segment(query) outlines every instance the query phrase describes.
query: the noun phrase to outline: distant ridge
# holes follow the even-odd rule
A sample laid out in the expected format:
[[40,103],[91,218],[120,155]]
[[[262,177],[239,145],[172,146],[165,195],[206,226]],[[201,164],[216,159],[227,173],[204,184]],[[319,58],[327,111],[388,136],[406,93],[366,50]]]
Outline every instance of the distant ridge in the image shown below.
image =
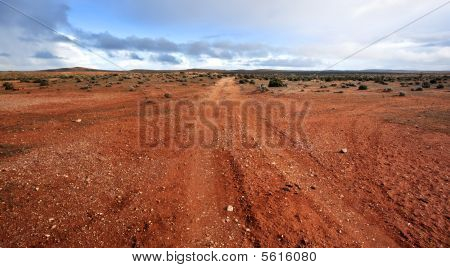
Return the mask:
[[114,72],[109,70],[104,70],[94,69],[82,67],[72,67],[70,68],[63,68],[53,69],[41,70],[39,71],[46,72]]

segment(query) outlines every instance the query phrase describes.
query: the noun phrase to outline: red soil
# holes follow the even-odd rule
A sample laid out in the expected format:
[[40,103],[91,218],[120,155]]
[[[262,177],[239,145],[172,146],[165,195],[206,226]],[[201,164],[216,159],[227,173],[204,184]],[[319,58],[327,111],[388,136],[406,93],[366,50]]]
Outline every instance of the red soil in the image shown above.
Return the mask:
[[[366,92],[349,89],[342,94],[313,92],[320,85],[312,83],[305,93],[292,87],[262,94],[253,92],[254,86],[240,86],[231,78],[222,78],[205,86],[189,82],[187,86],[159,81],[142,85],[136,92],[129,92],[124,84],[106,88],[95,88],[90,92],[81,91],[73,82],[52,84],[48,89],[26,88],[18,93],[0,93],[0,246],[6,247],[450,247],[449,227],[450,123],[450,95],[448,91],[431,89],[421,92],[407,92],[407,97],[395,97],[398,87],[391,93],[381,93],[373,83]],[[255,101],[263,106],[272,101],[289,107],[292,101],[298,105],[287,113],[304,116],[303,124],[293,123],[287,115],[272,120],[265,115],[250,112],[247,119],[241,104],[231,111],[221,107],[215,116],[207,111],[207,118],[219,131],[215,138],[197,113],[202,102],[221,103],[225,101],[240,103]],[[171,126],[155,148],[142,143],[142,128],[158,126],[162,129],[166,118],[172,122],[179,116],[173,105],[179,101],[188,101],[194,112],[184,114],[181,121],[193,123],[197,128],[191,132]],[[176,141],[200,133],[218,143],[210,148],[198,142],[188,148],[181,148]],[[137,104],[145,100],[147,109],[168,106],[156,114],[145,117]],[[260,123],[273,134],[258,139]],[[243,126],[247,126],[246,132],[251,149],[243,143]],[[283,139],[288,142],[281,146],[270,146],[269,142]],[[340,153],[341,148],[347,148],[348,153]],[[162,95],[167,92],[171,94],[169,99]],[[230,204],[234,211],[225,210]]]

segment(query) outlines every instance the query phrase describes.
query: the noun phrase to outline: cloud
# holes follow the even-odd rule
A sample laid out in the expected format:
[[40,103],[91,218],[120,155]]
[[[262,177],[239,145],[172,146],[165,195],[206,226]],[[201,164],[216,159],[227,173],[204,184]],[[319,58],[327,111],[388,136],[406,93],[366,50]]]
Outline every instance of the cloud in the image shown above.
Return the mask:
[[237,57],[250,56],[263,56],[267,55],[269,51],[274,50],[271,47],[257,43],[235,43],[228,41],[222,41],[208,42],[204,41],[182,42],[178,43],[164,38],[157,38],[130,36],[121,38],[113,35],[107,32],[101,33],[92,33],[78,29],[74,31],[78,39],[84,46],[97,48],[106,51],[118,51],[123,50],[160,53],[164,54],[171,53],[182,53],[189,56],[205,56],[222,59],[232,59]]
[[424,44],[421,46],[428,47],[450,47],[450,40],[443,40],[441,41],[436,41]]
[[125,38],[120,38],[113,35],[107,32],[101,33],[92,33],[78,29],[74,31],[77,37],[84,45],[101,49],[108,50],[135,50],[139,51],[160,52],[174,52],[178,51],[178,45],[164,38],[154,38],[130,36]]
[[253,64],[258,66],[273,67],[287,67],[291,68],[293,67],[295,68],[314,67],[318,65],[322,63],[320,62],[322,61],[309,58],[271,58],[267,59],[254,61],[252,62]]
[[168,54],[159,54],[159,55],[152,57],[152,59],[161,63],[166,64],[178,64],[182,63],[182,61],[176,57],[172,55]]
[[0,57],[10,57],[10,54],[8,53],[2,52],[1,54],[0,52]]
[[[112,7],[118,16],[131,17],[141,23],[151,25],[158,25],[168,31],[202,31],[203,36],[217,36],[224,33],[234,33],[240,37],[255,36],[273,43],[285,43],[299,38],[318,39],[349,39],[363,41],[371,40],[402,26],[445,2],[441,0],[431,0],[427,1],[419,0],[346,0],[340,1],[318,0],[313,1],[303,0],[245,0],[219,0],[213,1],[195,0],[185,1],[171,0],[159,1],[135,0],[132,5],[128,5],[118,8]],[[424,32],[429,31],[429,22],[435,27],[446,28],[450,19],[445,17],[445,8],[432,16],[441,18],[433,22],[429,19],[421,22]],[[275,36],[281,39],[268,39]]]
[[[69,9],[68,5],[63,2],[65,1],[49,0],[30,1],[24,0],[16,0],[14,1],[8,1],[9,5],[18,10],[39,21],[48,27],[54,29],[61,27],[67,27],[70,25],[68,21],[68,13]],[[0,23],[3,27],[7,26],[21,29],[23,35],[28,37],[43,36],[50,36],[54,34],[49,30],[28,17],[1,3],[0,8]]]
[[61,57],[56,56],[50,52],[48,51],[37,51],[34,55],[33,57],[35,58],[42,59],[61,59]]
[[137,60],[142,61],[145,59],[141,57],[137,54],[133,52],[134,53],[130,53],[129,58],[133,60]]

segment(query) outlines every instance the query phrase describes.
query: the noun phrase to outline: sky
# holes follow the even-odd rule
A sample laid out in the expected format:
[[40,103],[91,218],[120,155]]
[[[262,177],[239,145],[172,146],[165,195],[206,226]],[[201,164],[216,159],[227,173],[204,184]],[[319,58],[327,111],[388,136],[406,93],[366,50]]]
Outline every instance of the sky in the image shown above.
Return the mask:
[[[373,69],[450,71],[450,0],[316,0],[312,1],[298,0],[159,0],[127,0],[120,1],[108,0],[0,0],[0,70],[36,70],[77,66],[111,70],[154,69],[158,70],[200,68],[223,69],[274,69],[297,70],[326,70],[331,66],[336,70],[360,70]],[[422,19],[342,62],[334,66],[337,62],[373,42],[399,29],[445,3],[443,7]]]

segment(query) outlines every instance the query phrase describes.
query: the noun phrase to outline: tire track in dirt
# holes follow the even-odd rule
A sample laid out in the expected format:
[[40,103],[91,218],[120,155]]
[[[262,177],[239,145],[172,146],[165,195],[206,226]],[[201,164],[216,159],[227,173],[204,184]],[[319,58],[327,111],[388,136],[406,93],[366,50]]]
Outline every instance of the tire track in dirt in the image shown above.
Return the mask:
[[213,119],[218,127],[222,132],[222,136],[218,140],[218,145],[222,160],[221,164],[226,163],[226,167],[222,167],[228,175],[224,179],[223,183],[228,183],[234,187],[227,192],[222,193],[226,195],[233,196],[235,209],[238,217],[234,219],[243,232],[245,239],[244,243],[251,246],[260,247],[260,243],[249,230],[259,227],[253,212],[252,207],[248,200],[247,193],[244,183],[244,175],[242,171],[242,166],[233,150],[230,150],[230,145],[234,146],[239,144],[233,143],[236,133],[235,131],[238,127],[239,122],[235,120],[237,111],[232,110],[232,114],[229,113],[229,107],[225,102],[233,100],[239,96],[239,92],[234,91],[232,87],[234,83],[233,79],[228,78],[220,80],[211,91],[206,99],[207,102],[212,102],[219,107],[217,117]]
[[[299,195],[295,198],[286,199],[285,194],[281,188],[286,184],[284,171],[270,163],[274,158],[269,155],[268,149],[259,144],[260,150],[254,150],[244,147],[242,143],[235,142],[229,152],[232,159],[232,167],[235,172],[236,180],[240,186],[241,200],[241,207],[246,211],[246,223],[251,229],[253,246],[304,246],[319,245],[320,238],[315,233],[322,233],[323,237],[330,235],[324,235],[331,226],[324,222],[319,214],[315,213],[310,201]],[[226,97],[233,101],[240,101],[242,96],[239,96],[239,89],[233,82],[228,80],[224,85],[227,96],[224,96],[224,90],[216,91],[220,93],[212,94],[213,98],[222,100]],[[241,109],[236,109],[232,116],[235,123],[231,137],[227,138],[243,142],[243,124],[241,116]],[[306,224],[295,224],[302,221],[301,217],[306,214],[310,217],[314,217],[314,222],[322,222],[321,226],[329,226],[325,228],[321,227],[302,230]],[[251,141],[255,142],[256,133],[252,130],[248,135]],[[280,199],[288,204],[280,207]],[[290,224],[289,217],[293,220],[294,224]],[[261,195],[265,195],[263,201],[261,201]],[[284,216],[278,218],[279,213]],[[254,169],[260,171],[255,173]],[[322,240],[325,245],[325,239]]]
[[[367,218],[361,211],[355,210],[353,204],[346,204],[331,186],[339,181],[332,167],[327,165],[314,155],[309,145],[306,151],[298,150],[291,146],[285,146],[282,151],[286,153],[282,158],[294,160],[294,171],[300,171],[304,167],[309,156],[310,160],[309,165],[311,170],[315,172],[314,176],[305,176],[301,174],[294,175],[291,179],[295,182],[303,184],[308,183],[316,188],[320,189],[320,191],[309,191],[309,200],[314,203],[319,209],[318,214],[327,221],[331,229],[335,229],[339,234],[344,233],[348,237],[353,237],[354,241],[364,242],[364,246],[383,246],[387,245],[394,246],[398,246],[387,233],[385,229],[378,226],[372,218]],[[278,135],[283,132],[274,124],[268,124],[275,129],[274,133]],[[280,160],[281,169],[285,171],[288,166],[282,167],[283,162]],[[375,132],[373,136],[376,143],[378,136]],[[378,241],[373,240],[372,237],[376,237]],[[361,246],[356,243],[355,246]],[[285,133],[282,135],[289,135]]]
[[[319,226],[310,227],[309,234],[312,237],[311,233],[317,232],[321,234],[322,238],[316,236],[314,240],[318,243],[326,240],[328,244],[332,239],[334,245],[340,245],[338,234],[344,234],[349,237],[353,237],[353,241],[365,242],[364,246],[389,245],[394,246],[397,244],[384,235],[383,231],[372,225],[359,213],[350,206],[345,205],[327,184],[334,176],[333,172],[317,158],[312,154],[311,149],[307,146],[306,151],[304,145],[299,151],[297,139],[285,132],[264,118],[263,118],[265,125],[279,138],[288,140],[288,143],[279,150],[275,150],[260,144],[260,148],[262,148],[262,153],[255,157],[246,156],[250,158],[260,158],[262,163],[252,167],[258,169],[265,169],[269,168],[272,172],[272,175],[281,178],[281,182],[279,186],[274,186],[275,189],[286,189],[283,184],[290,186],[295,185],[302,185],[301,197],[293,196],[289,196],[290,201],[294,201],[287,206],[293,206],[289,209],[296,211],[295,215],[302,214],[309,214],[308,217],[313,217],[315,222],[320,223]],[[237,94],[239,89],[235,84],[228,89],[235,93],[230,95],[243,98]],[[311,179],[300,172],[310,171],[314,169],[316,173]],[[257,134],[255,129],[251,129],[248,133],[252,140],[256,140]],[[302,210],[296,210],[296,202],[303,202]],[[299,241],[310,241],[304,235],[300,235]],[[262,178],[246,178],[253,183]],[[236,116],[237,121],[242,122],[239,112]],[[372,237],[382,238],[379,241],[373,242]],[[344,221],[350,222],[351,220],[352,224],[343,224]],[[284,227],[287,229],[294,227],[289,225]],[[298,228],[294,234],[300,232],[300,228]],[[356,243],[351,246],[363,246]],[[319,179],[316,177],[327,178],[327,180]],[[279,195],[283,196],[287,194],[282,192]],[[303,142],[307,137],[301,137]],[[287,239],[284,234],[282,239]],[[257,222],[260,218],[255,217]],[[293,215],[286,215],[287,218]],[[358,226],[365,226],[359,229]],[[252,151],[247,149],[247,153]],[[263,239],[267,242],[267,237]],[[234,149],[233,152],[239,151]],[[261,226],[257,229],[261,230]],[[276,233],[275,229],[272,233]],[[321,189],[316,191],[317,188]],[[292,235],[290,237],[292,241]]]
[[[320,245],[319,242],[312,242],[322,240],[314,233],[320,233],[324,234],[329,227],[325,228],[309,228],[309,230],[303,230],[308,223],[299,225],[298,222],[303,222],[300,218],[307,214],[307,217],[313,217],[315,222],[322,222],[321,226],[327,225],[321,218],[310,206],[310,201],[299,195],[294,198],[286,199],[284,191],[282,188],[286,183],[284,171],[272,164],[274,159],[269,153],[270,149],[260,144],[256,146],[260,150],[253,150],[243,146],[243,142],[248,137],[244,137],[243,120],[241,117],[241,110],[237,108],[232,116],[235,121],[235,130],[232,134],[232,139],[240,142],[234,143],[230,153],[233,158],[233,164],[238,171],[236,172],[242,188],[242,192],[246,192],[244,204],[241,205],[246,208],[247,224],[252,227],[253,241],[253,246],[292,246],[303,246]],[[227,92],[229,99],[237,102],[242,101],[242,96],[239,96],[239,89],[231,80],[227,85]],[[251,132],[246,132],[250,140],[253,142],[257,141],[255,137],[257,136],[254,129],[246,129]],[[285,203],[284,206],[280,206],[280,201]],[[261,200],[261,195],[264,195],[264,201]],[[277,214],[283,215],[277,218]],[[249,187],[249,191],[244,189]]]
[[[242,187],[239,171],[229,151],[223,149],[223,145],[207,148],[202,144],[195,144],[194,148],[185,150],[182,159],[189,159],[184,163],[183,174],[177,175],[185,178],[184,191],[186,195],[184,199],[187,207],[185,214],[187,221],[183,223],[187,238],[186,246],[191,247],[238,247],[254,245],[253,240],[247,230],[249,222],[250,209],[246,203],[245,192]],[[211,87],[207,97],[193,104],[200,106],[202,101],[216,102],[225,98],[228,80],[220,80],[217,85]],[[225,117],[216,118],[212,117],[208,119],[215,122],[218,127],[224,128]],[[195,125],[200,127],[195,131],[209,134],[209,130],[202,123],[197,121]],[[227,211],[229,205],[233,206],[233,212]]]

